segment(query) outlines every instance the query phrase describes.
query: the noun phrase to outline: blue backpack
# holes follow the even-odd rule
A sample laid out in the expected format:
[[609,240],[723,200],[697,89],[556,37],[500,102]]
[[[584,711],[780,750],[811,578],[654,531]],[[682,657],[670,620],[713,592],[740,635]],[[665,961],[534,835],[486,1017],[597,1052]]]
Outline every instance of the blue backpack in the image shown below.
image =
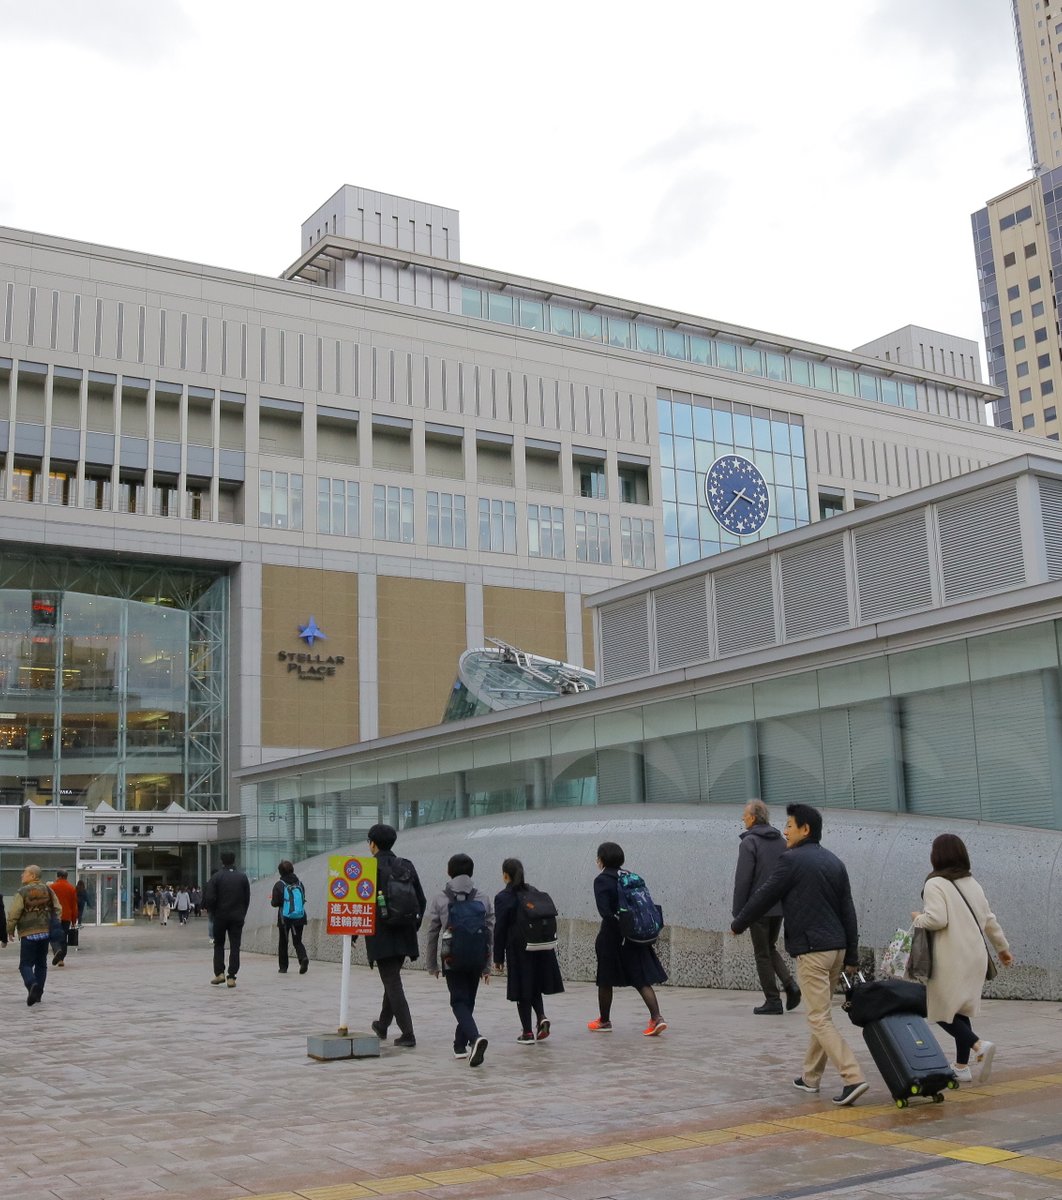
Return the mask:
[[443,934],[442,960],[444,969],[458,971],[473,971],[480,973],[486,970],[488,958],[488,944],[486,920],[486,906],[481,900],[463,894],[449,903],[447,926]]
[[617,914],[620,931],[625,940],[633,943],[652,944],[658,939],[663,927],[662,910],[653,901],[644,880],[634,872],[620,871],[618,879],[619,903]]
[[299,882],[294,884],[284,884],[284,896],[281,913],[284,918],[290,920],[301,920],[306,917],[304,886]]

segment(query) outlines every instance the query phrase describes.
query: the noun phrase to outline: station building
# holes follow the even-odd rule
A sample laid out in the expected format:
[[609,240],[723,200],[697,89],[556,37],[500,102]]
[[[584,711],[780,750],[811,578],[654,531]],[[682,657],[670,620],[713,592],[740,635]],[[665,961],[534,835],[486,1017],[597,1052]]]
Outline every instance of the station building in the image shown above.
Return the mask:
[[[824,346],[462,262],[456,211],[345,186],[303,225],[301,257],[278,279],[10,229],[0,229],[0,804],[0,888],[7,891],[30,852],[47,869],[103,862],[101,906],[125,914],[136,885],[203,878],[220,844],[247,843],[265,821],[281,844],[340,840],[378,805],[261,811],[254,792],[245,808],[233,774],[274,761],[397,736],[441,721],[465,652],[500,641],[543,659],[596,671],[591,597],[675,569],[1008,460],[1028,447],[1020,435],[988,426],[984,411],[1001,393],[971,377]],[[732,454],[754,464],[770,497],[769,514],[753,536],[731,532],[713,514],[703,482],[710,465]]]

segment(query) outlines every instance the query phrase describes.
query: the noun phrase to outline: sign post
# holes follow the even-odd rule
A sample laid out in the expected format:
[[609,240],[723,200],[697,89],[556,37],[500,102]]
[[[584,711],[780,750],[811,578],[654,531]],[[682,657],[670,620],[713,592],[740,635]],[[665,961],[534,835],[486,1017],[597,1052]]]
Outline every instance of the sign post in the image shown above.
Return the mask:
[[377,864],[374,856],[349,856],[330,856],[327,909],[327,933],[343,936],[338,1034],[342,1037],[348,1036],[348,1016],[352,937],[356,935],[368,936],[375,933],[376,918]]

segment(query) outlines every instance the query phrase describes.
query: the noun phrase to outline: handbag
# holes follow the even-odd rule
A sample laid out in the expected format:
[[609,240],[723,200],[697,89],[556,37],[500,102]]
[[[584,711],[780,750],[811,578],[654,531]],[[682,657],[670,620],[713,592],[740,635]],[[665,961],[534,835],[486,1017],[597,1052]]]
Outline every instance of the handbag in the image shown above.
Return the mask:
[[966,904],[981,933],[987,954],[986,981],[991,981],[998,975],[998,969],[994,960],[982,927],[968,900],[958,887],[954,880],[952,880],[954,886]]
[[907,979],[922,982],[928,981],[932,977],[933,963],[933,942],[932,931],[916,926],[911,931],[911,948],[905,974]]
[[898,929],[895,933],[887,946],[883,955],[880,973],[882,978],[904,978],[911,951],[912,929]]

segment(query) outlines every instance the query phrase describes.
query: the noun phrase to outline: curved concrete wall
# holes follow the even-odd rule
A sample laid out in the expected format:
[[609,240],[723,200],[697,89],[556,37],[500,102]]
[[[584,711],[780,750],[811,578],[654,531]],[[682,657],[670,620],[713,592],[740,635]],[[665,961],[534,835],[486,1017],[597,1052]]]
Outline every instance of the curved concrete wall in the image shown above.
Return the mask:
[[[731,938],[729,928],[733,876],[741,824],[739,808],[675,805],[639,805],[524,812],[440,824],[402,832],[395,850],[414,861],[429,896],[443,887],[449,855],[464,850],[475,860],[477,884],[493,892],[501,888],[500,863],[510,854],[522,859],[529,880],[551,893],[563,915],[560,954],[562,969],[570,979],[593,980],[593,942],[599,923],[591,894],[597,845],[614,840],[624,847],[628,866],[644,874],[668,926],[657,949],[674,985],[758,989],[748,936]],[[969,846],[974,871],[1009,939],[1018,964],[986,986],[986,995],[1027,999],[1062,999],[1062,832],[902,815],[829,810],[824,813],[824,844],[845,860],[852,882],[865,963],[877,959],[896,928],[909,925],[911,911],[918,909],[932,839],[943,830],[959,833]],[[328,858],[323,854],[296,866],[308,889],[310,920],[306,941],[313,958],[339,959],[341,939],[324,934],[322,923]],[[255,882],[243,946],[270,953],[276,946],[275,913],[268,905],[272,879]],[[364,962],[364,948],[358,943],[354,960]],[[364,845],[347,848],[350,853],[366,853]],[[780,827],[784,811],[771,814]]]

